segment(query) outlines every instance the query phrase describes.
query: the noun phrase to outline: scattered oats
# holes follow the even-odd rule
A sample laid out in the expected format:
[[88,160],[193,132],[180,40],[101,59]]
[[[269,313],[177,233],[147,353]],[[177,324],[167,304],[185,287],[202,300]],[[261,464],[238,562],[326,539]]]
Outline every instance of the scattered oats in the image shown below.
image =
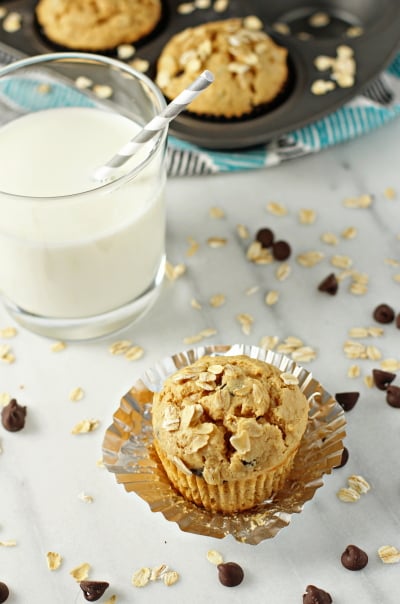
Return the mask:
[[396,192],[394,188],[392,187],[387,187],[384,191],[384,195],[388,200],[392,200],[396,198]]
[[117,47],[117,54],[119,59],[122,60],[126,60],[132,58],[134,55],[136,50],[134,46],[130,44],[122,44]]
[[400,368],[400,361],[397,360],[393,358],[389,358],[381,361],[380,364],[381,369],[387,371],[391,372],[395,372],[399,370]]
[[363,494],[367,493],[370,489],[371,488],[369,484],[362,476],[358,475],[352,475],[348,477],[348,481],[349,487],[353,489],[359,493],[359,494]]
[[318,28],[327,26],[330,22],[330,17],[328,13],[320,11],[315,13],[311,15],[308,21],[310,26]]
[[96,466],[100,468],[105,468],[105,466],[104,462],[102,458],[101,458],[96,461]]
[[4,541],[0,541],[0,547],[15,547],[17,544],[16,540],[6,540]]
[[354,365],[350,365],[347,372],[347,377],[352,378],[356,378],[360,376],[360,366],[358,365],[352,364]]
[[83,434],[95,431],[98,427],[100,422],[98,421],[100,420],[90,419],[84,419],[77,423],[73,428],[71,432],[72,434],[76,435]]
[[318,79],[313,82],[311,86],[311,90],[312,94],[317,95],[321,95],[325,94],[330,91],[334,90],[336,86],[334,82],[327,80]]
[[239,224],[236,226],[236,230],[238,235],[241,239],[248,239],[250,236],[249,232],[247,227],[241,224]]
[[76,387],[70,392],[69,396],[69,400],[75,402],[82,400],[84,396],[84,392],[82,388],[80,387]]
[[276,270],[276,276],[279,281],[283,281],[286,280],[289,276],[291,272],[291,267],[288,263],[284,262],[280,264]]
[[215,0],[214,5],[213,3],[213,8],[215,12],[219,13],[223,12],[227,9],[229,4],[229,0]]
[[400,283],[400,273],[396,273],[398,274],[393,275],[393,280],[396,282]]
[[143,59],[139,58],[136,58],[129,62],[129,65],[138,71],[142,73],[144,73],[148,71],[150,64],[148,60]]
[[55,342],[51,345],[50,350],[53,352],[59,352],[63,350],[67,347],[66,343],[62,341],[59,341]]
[[249,287],[245,291],[245,295],[250,296],[258,292],[260,288],[258,285],[257,285]]
[[11,364],[15,361],[15,357],[12,351],[10,346],[7,344],[0,344],[0,360],[6,363]]
[[308,362],[314,360],[316,357],[316,351],[312,348],[308,346],[303,346],[298,348],[291,353],[291,358],[296,361],[299,362]]
[[284,205],[277,202],[272,201],[267,204],[266,209],[268,212],[276,216],[284,216],[288,214],[288,210],[287,209]]
[[183,341],[185,344],[190,344],[198,342],[205,338],[210,337],[217,334],[217,330],[212,328],[208,328],[201,331],[197,334],[190,336],[184,338]]
[[347,503],[348,502],[355,502],[359,500],[360,498],[360,493],[354,489],[352,488],[341,488],[337,493],[337,497],[342,501]]
[[381,546],[378,550],[378,554],[383,563],[387,564],[391,564],[396,563],[400,561],[400,551],[396,547],[388,545],[384,545],[386,546]]
[[18,333],[16,328],[14,327],[9,326],[2,329],[0,329],[0,338],[4,338],[7,339],[15,337],[17,334]]
[[125,352],[124,356],[127,360],[131,361],[135,361],[138,360],[143,357],[144,353],[144,349],[142,347],[138,346],[132,346]]
[[210,298],[209,303],[212,307],[216,308],[221,306],[225,304],[226,300],[225,296],[222,294],[216,294]]
[[335,255],[331,257],[330,262],[334,267],[344,269],[350,269],[353,263],[352,259],[348,256],[342,255]]
[[4,7],[0,7],[0,19],[4,18],[5,17],[7,13],[7,9]]
[[343,200],[343,205],[348,208],[362,208],[360,209],[371,207],[373,199],[371,195],[367,194],[363,194],[358,197],[350,197]]
[[346,31],[346,36],[350,38],[354,38],[363,35],[364,31],[362,27],[360,26],[350,26]]
[[400,261],[391,258],[387,258],[384,260],[385,264],[386,264],[393,267],[397,267],[400,266]]
[[111,97],[113,93],[113,90],[111,86],[107,85],[101,85],[97,84],[93,86],[93,91],[97,97],[102,99],[106,99]]
[[265,301],[266,305],[271,306],[277,303],[279,298],[279,292],[275,290],[271,290],[266,294],[265,299]]
[[194,3],[196,8],[201,10],[202,9],[206,9],[210,8],[211,4],[211,0],[195,0],[195,2]]
[[263,28],[263,23],[260,18],[254,15],[249,15],[243,19],[243,26],[247,29],[254,31],[261,31]]
[[254,321],[254,319],[250,314],[246,313],[241,313],[236,316],[236,318],[240,324],[241,325],[242,331],[245,335],[249,335]]
[[4,31],[8,33],[14,33],[20,30],[22,25],[22,17],[19,13],[15,12],[10,12],[4,19],[2,26]]
[[11,399],[11,395],[10,394],[6,392],[2,392],[1,394],[0,392],[0,406],[4,406],[8,404],[9,403]]
[[42,83],[37,86],[37,92],[41,94],[47,94],[51,91],[51,87],[50,84],[46,83]]
[[375,346],[367,346],[366,350],[367,358],[371,360],[379,360],[382,358],[382,354],[380,350]]
[[363,380],[365,385],[369,388],[373,388],[374,386],[374,380],[372,375],[366,375]]
[[179,579],[179,574],[175,571],[171,570],[164,573],[162,579],[163,577],[163,581],[166,586],[171,586],[176,583]]
[[297,376],[296,376],[289,372],[284,372],[280,374],[280,377],[285,384],[288,385],[298,385],[299,382]]
[[217,334],[217,330],[213,328],[208,328],[201,330],[200,333],[203,339],[204,338],[210,337]]
[[318,55],[314,60],[314,65],[318,71],[325,71],[333,67],[335,60],[334,58],[324,55]]
[[130,340],[121,340],[113,342],[109,348],[109,352],[114,355],[118,355],[123,354],[130,348],[132,344]]
[[198,242],[193,238],[192,237],[188,237],[187,239],[189,246],[188,251],[187,249],[186,255],[189,257],[193,256],[198,251],[200,246]]
[[190,303],[192,308],[193,308],[197,310],[201,310],[202,309],[202,305],[194,298],[193,298]]
[[354,281],[350,285],[349,289],[350,293],[354,294],[355,295],[364,295],[367,293],[368,289],[366,285],[365,284]]
[[253,241],[249,246],[246,253],[246,258],[250,261],[256,264],[271,264],[274,259],[272,254],[270,250],[262,247],[261,243],[258,241]]
[[87,494],[83,492],[79,494],[78,497],[82,502],[87,503],[92,503],[94,502],[94,498],[90,495]]
[[85,89],[89,88],[93,85],[93,81],[85,76],[80,76],[76,78],[75,82],[75,86],[79,89]]
[[117,596],[115,595],[113,595],[105,601],[104,602],[103,604],[115,604],[117,601]]
[[368,334],[373,337],[380,337],[384,335],[384,329],[381,327],[377,327],[373,326],[368,328]]
[[89,574],[89,571],[91,567],[89,563],[84,563],[80,565],[71,570],[69,574],[78,582],[83,581],[81,580],[86,580]]
[[190,14],[195,11],[195,6],[193,2],[188,2],[184,3],[178,4],[177,11],[179,14],[186,15]]
[[158,579],[162,578],[163,574],[168,571],[168,567],[166,564],[162,564],[152,568],[151,571],[150,581],[157,581]]
[[336,235],[332,233],[328,232],[321,234],[321,241],[326,244],[331,245],[337,245],[338,243],[338,239]]
[[300,209],[299,214],[299,220],[301,224],[314,224],[317,216],[315,210],[309,209]]
[[336,50],[338,59],[346,59],[350,58],[354,55],[354,51],[353,50],[350,46],[343,44],[338,46]]
[[283,22],[275,22],[274,24],[273,22],[272,28],[277,32],[283,35],[289,35],[291,32],[289,25]]
[[214,550],[209,550],[207,553],[207,560],[211,563],[217,566],[218,565],[223,563],[223,557],[218,551]]
[[321,252],[315,250],[311,250],[297,256],[297,260],[300,265],[307,268],[312,267],[322,261],[325,255]]
[[215,248],[224,247],[227,243],[227,239],[222,237],[210,237],[207,239],[207,243],[210,247]]
[[186,268],[185,264],[181,263],[178,264],[174,266],[169,262],[167,260],[165,270],[166,277],[171,281],[175,281],[180,277],[186,272]]
[[263,336],[259,342],[259,346],[265,350],[273,350],[276,346],[278,344],[279,338],[276,336]]
[[61,555],[55,552],[48,552],[46,555],[47,564],[48,568],[52,571],[56,570],[60,567],[62,560],[62,559]]
[[365,338],[369,336],[370,335],[369,330],[368,328],[360,327],[355,327],[350,329],[348,333],[349,337],[356,338]]
[[358,341],[347,340],[344,344],[343,349],[345,354],[348,358],[357,359],[363,359],[367,358],[366,347]]
[[209,210],[209,214],[211,218],[218,219],[225,217],[225,213],[223,209],[218,207],[211,207]]
[[348,227],[342,231],[341,236],[345,239],[354,239],[357,235],[357,229],[354,227]]
[[146,586],[149,582],[151,577],[151,569],[147,567],[142,567],[133,574],[132,579],[132,584],[136,587],[142,587]]

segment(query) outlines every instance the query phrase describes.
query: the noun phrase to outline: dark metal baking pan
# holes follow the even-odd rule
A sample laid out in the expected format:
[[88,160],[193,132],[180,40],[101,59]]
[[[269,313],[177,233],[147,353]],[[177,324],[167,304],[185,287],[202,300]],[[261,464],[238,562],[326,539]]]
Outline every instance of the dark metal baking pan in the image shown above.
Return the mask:
[[[229,0],[228,9],[221,13],[215,12],[212,6],[208,9],[197,9],[188,15],[178,14],[177,7],[183,0],[164,0],[164,13],[162,22],[155,32],[136,46],[136,56],[150,61],[149,76],[154,78],[157,59],[162,49],[171,36],[185,28],[210,21],[253,14],[259,16],[264,23],[266,32],[288,49],[291,76],[288,89],[277,104],[264,113],[255,117],[227,122],[211,121],[192,116],[187,112],[179,116],[170,126],[170,132],[177,137],[207,148],[220,149],[239,149],[261,144],[284,133],[301,127],[335,110],[356,95],[386,67],[399,48],[400,38],[400,0],[279,0],[275,2],[263,0]],[[0,3],[9,11],[18,11],[23,17],[23,27],[16,33],[7,33],[0,26],[0,43],[27,55],[65,50],[53,44],[44,37],[35,20],[34,11],[36,0],[11,0]],[[313,82],[324,76],[314,66],[314,59],[320,55],[335,56],[337,47],[342,43],[352,47],[357,65],[355,83],[351,88],[338,88],[324,95],[313,95],[310,89]],[[329,14],[329,21],[325,26],[317,27],[310,25],[310,17],[317,12]],[[361,28],[359,37],[349,37],[348,32],[351,27]],[[277,23],[286,25],[287,33],[283,34],[276,30]],[[116,56],[116,51],[106,51],[109,55]]]

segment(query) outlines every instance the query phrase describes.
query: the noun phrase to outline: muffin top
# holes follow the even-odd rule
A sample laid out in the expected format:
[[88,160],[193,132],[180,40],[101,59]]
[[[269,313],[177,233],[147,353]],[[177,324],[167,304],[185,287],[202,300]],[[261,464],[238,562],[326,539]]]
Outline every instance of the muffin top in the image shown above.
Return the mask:
[[36,8],[37,19],[49,39],[56,43],[69,48],[85,50],[103,50],[113,48],[123,43],[132,43],[149,34],[155,27],[161,16],[161,0],[40,0]]
[[256,17],[235,18],[209,23],[186,29],[172,37],[163,50],[157,64],[156,83],[170,100],[175,97],[206,69],[210,70],[215,76],[214,83],[189,105],[188,110],[197,114],[227,118],[238,117],[251,113],[255,108],[271,102],[281,91],[288,77],[287,58],[287,50],[279,46],[262,30],[262,22]]
[[287,383],[286,375],[271,365],[244,355],[237,356],[203,357],[193,364],[181,369],[166,380],[161,391],[155,394],[153,400],[153,423],[154,437],[161,449],[181,470],[201,476],[211,485],[247,477],[253,472],[272,470],[283,463],[288,454],[297,448],[306,428],[309,407],[307,399],[296,384]]

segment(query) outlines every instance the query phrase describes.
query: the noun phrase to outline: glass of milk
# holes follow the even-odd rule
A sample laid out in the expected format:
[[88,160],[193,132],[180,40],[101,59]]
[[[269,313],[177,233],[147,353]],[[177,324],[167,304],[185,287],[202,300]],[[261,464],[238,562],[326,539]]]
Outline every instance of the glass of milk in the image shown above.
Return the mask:
[[96,170],[107,162],[148,122],[166,106],[163,96],[149,78],[123,63],[106,57],[81,53],[55,53],[24,59],[0,69],[0,295],[5,306],[17,322],[35,332],[55,338],[84,339],[101,336],[121,328],[141,317],[156,299],[162,283],[165,265],[165,211],[164,207],[166,128],[158,133],[118,170],[114,178],[99,183],[94,177]]

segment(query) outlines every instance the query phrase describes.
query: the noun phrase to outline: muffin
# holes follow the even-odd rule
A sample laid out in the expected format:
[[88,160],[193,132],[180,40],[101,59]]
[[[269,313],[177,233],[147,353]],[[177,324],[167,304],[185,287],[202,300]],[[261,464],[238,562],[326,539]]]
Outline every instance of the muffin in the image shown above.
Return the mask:
[[261,21],[255,17],[235,18],[203,24],[199,26],[186,29],[172,37],[163,50],[157,63],[156,83],[168,99],[173,99],[206,69],[210,70],[215,76],[214,83],[197,97],[189,106],[187,110],[198,115],[217,118],[239,118],[253,114],[271,104],[284,89],[288,78],[287,50],[279,46],[263,31]]
[[281,489],[290,471],[307,424],[309,405],[292,376],[281,372],[273,366],[244,355],[236,356],[204,357],[175,373],[166,380],[161,391],[153,396],[152,419],[155,449],[170,481],[183,497],[208,510],[229,513],[239,512],[251,508],[269,498]]
[[124,43],[131,43],[135,42],[152,32],[161,18],[161,0],[40,0],[36,8],[37,19],[48,39],[55,43],[71,49],[96,51],[110,49]]

